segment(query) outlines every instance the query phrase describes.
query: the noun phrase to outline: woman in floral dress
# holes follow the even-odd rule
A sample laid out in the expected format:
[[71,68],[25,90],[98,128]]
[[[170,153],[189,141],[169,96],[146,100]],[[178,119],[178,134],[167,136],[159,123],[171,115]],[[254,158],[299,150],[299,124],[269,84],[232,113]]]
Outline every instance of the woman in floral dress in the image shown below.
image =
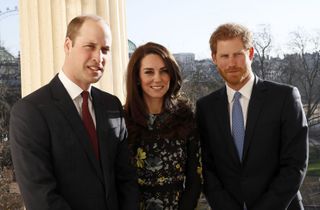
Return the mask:
[[141,194],[140,205],[140,210],[188,210],[195,209],[200,192],[201,179],[200,177],[201,173],[199,149],[199,141],[196,133],[194,115],[187,101],[180,97],[179,92],[181,85],[181,79],[180,70],[172,54],[164,47],[156,43],[150,42],[139,47],[132,55],[128,64],[127,79],[127,96],[125,106],[125,115],[128,132],[128,137],[132,156],[133,164],[136,166]]

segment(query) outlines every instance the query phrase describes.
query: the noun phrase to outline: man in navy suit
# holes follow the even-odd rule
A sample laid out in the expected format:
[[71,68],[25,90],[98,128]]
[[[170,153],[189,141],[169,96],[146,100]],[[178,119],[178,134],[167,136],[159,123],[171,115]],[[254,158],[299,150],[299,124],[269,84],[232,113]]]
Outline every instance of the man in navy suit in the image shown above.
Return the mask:
[[294,210],[303,209],[302,198],[299,190],[306,173],[308,157],[308,127],[301,101],[300,95],[297,88],[282,84],[263,80],[254,75],[251,68],[254,52],[251,33],[243,26],[236,24],[225,24],[218,27],[210,38],[210,44],[213,62],[226,83],[224,87],[204,97],[197,101],[197,120],[201,139],[204,182],[204,193],[213,210],[283,210],[287,209]]
[[[138,209],[138,189],[136,176],[134,168],[130,165],[128,148],[126,139],[127,133],[122,112],[122,106],[118,98],[94,87],[90,84],[97,82],[102,76],[107,57],[110,51],[111,39],[111,34],[109,26],[101,17],[88,15],[75,17],[69,24],[64,45],[65,61],[61,71],[54,77],[50,83],[30,94],[15,104],[11,112],[10,127],[10,139],[14,166],[18,183],[27,209],[34,210],[131,210]],[[89,115],[91,128],[91,132],[87,130],[84,115]],[[88,99],[82,96],[82,91],[87,91]],[[87,104],[86,108],[82,105],[85,100]]]

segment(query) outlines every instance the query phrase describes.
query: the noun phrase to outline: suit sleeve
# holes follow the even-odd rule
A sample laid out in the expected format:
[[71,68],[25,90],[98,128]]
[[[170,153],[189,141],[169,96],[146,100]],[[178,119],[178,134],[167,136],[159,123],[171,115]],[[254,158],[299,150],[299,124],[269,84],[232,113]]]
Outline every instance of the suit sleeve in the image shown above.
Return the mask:
[[201,148],[202,163],[203,181],[204,179],[203,187],[203,191],[208,202],[212,209],[219,210],[230,209],[235,210],[239,209],[239,205],[235,199],[225,190],[221,182],[216,175],[215,167],[214,164],[213,155],[211,155],[209,140],[206,135],[207,131],[207,125],[204,124],[206,114],[202,105],[198,100],[196,108],[196,118],[200,136]]
[[139,193],[136,173],[135,169],[131,163],[129,153],[129,149],[127,141],[127,130],[125,125],[125,121],[122,113],[121,124],[121,131],[120,142],[118,146],[117,152],[116,171],[116,176],[118,195],[119,205],[121,210],[138,210],[139,200]]
[[252,210],[284,209],[288,207],[291,201],[297,193],[305,176],[308,162],[308,127],[303,108],[301,102],[300,95],[297,88],[293,88],[287,95],[281,116],[281,143],[279,172],[270,185],[267,192],[263,195],[259,201],[253,206]]
[[58,192],[57,187],[57,183],[54,174],[52,162],[50,155],[50,133],[45,120],[35,106],[23,100],[21,100],[12,108],[10,120],[9,137],[12,156],[16,177],[27,209],[38,210],[56,209],[63,210],[71,210],[70,206]]
[[185,188],[182,195],[179,206],[179,209],[184,210],[193,210],[196,208],[201,189],[201,179],[200,172],[201,174],[200,155],[200,147],[199,138],[197,137],[195,129],[193,129],[191,136],[189,136],[187,148],[187,156],[186,177]]

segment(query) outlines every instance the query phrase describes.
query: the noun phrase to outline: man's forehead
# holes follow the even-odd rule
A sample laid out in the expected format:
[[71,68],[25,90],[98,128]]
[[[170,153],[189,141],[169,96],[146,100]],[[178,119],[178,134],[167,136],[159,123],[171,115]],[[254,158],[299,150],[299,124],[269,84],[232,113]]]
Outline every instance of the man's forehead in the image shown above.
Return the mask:
[[223,50],[227,50],[240,51],[244,49],[244,45],[241,41],[239,42],[236,41],[236,42],[229,40],[222,40],[217,42],[217,51]]

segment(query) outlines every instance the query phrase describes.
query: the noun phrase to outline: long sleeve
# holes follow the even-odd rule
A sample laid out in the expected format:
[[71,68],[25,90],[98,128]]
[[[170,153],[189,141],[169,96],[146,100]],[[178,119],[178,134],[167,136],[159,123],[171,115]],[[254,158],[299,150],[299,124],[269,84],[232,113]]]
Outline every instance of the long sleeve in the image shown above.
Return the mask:
[[203,184],[203,191],[206,198],[211,208],[219,210],[229,209],[232,210],[240,210],[238,202],[233,198],[227,190],[226,190],[216,174],[216,168],[214,164],[214,158],[209,148],[211,148],[210,140],[207,135],[209,129],[205,119],[207,118],[206,115],[207,114],[203,103],[201,105],[198,101],[196,108],[196,118],[198,127],[198,131],[200,136],[201,147],[201,151],[202,171],[204,183]]
[[198,136],[195,131],[195,128],[188,140],[187,149],[187,156],[186,177],[185,188],[182,195],[180,202],[179,209],[184,210],[192,210],[196,208],[198,200],[200,195],[201,189],[201,175],[200,152],[200,144]]
[[14,167],[18,183],[27,209],[34,210],[59,209],[60,210],[71,210],[70,206],[63,197],[63,196],[58,193],[57,182],[54,175],[53,164],[50,154],[50,133],[43,117],[34,105],[22,100],[13,107],[11,113],[10,122],[9,137]]
[[117,187],[119,196],[118,201],[119,199],[119,205],[121,210],[133,210],[138,209],[139,203],[139,195],[137,178],[135,169],[130,160],[131,159],[128,145],[127,140],[127,131],[125,125],[125,121],[122,117],[121,130],[121,142],[118,147],[117,156],[116,167],[116,171]]
[[282,113],[281,119],[282,123],[281,130],[281,138],[280,165],[279,171],[272,181],[268,188],[268,191],[264,193],[252,208],[254,210],[280,209],[286,209],[290,203],[291,199],[297,194],[306,173],[308,158],[308,127],[301,101],[299,91],[295,88],[290,88],[291,92],[288,92],[285,104]]

